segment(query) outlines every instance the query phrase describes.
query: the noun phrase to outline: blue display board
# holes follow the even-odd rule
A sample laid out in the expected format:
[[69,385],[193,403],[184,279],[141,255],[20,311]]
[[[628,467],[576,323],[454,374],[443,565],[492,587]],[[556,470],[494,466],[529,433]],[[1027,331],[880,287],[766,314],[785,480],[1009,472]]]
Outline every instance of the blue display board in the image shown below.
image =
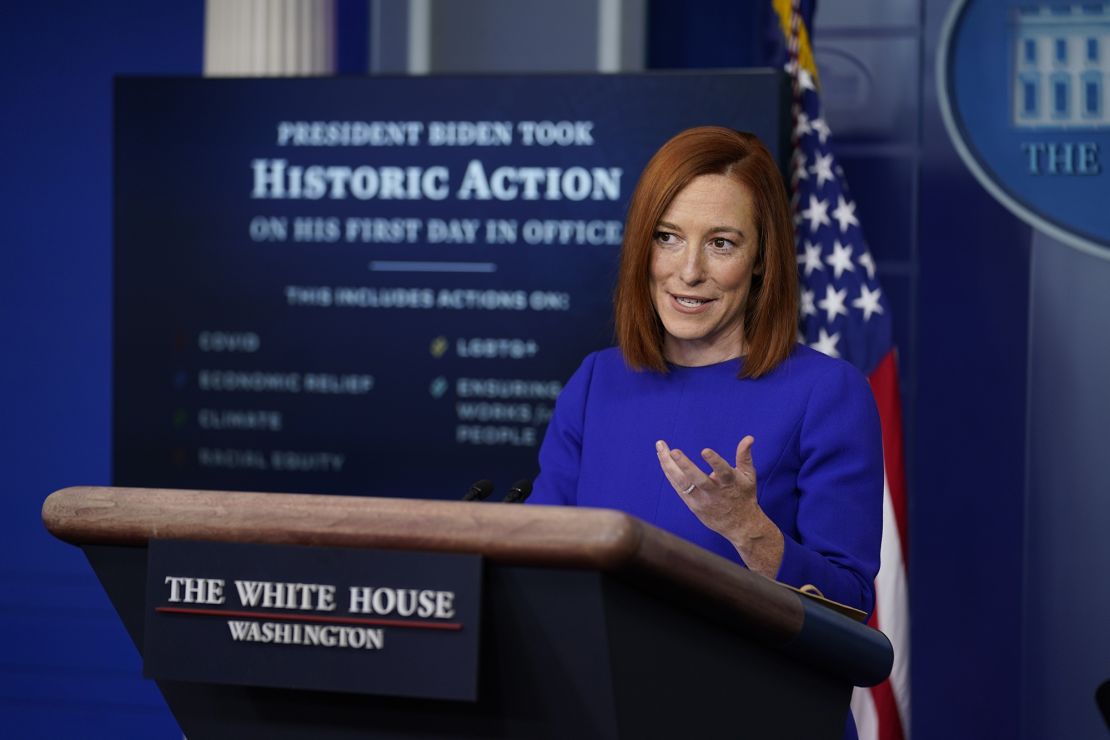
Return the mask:
[[783,162],[787,142],[785,81],[777,72],[748,71],[706,74],[426,77],[255,80],[122,79],[116,89],[114,484],[455,498],[478,478],[492,478],[503,492],[514,479],[535,476],[539,445],[558,392],[586,353],[612,343],[611,301],[626,205],[647,158],[670,136],[689,126],[715,124],[755,132]]

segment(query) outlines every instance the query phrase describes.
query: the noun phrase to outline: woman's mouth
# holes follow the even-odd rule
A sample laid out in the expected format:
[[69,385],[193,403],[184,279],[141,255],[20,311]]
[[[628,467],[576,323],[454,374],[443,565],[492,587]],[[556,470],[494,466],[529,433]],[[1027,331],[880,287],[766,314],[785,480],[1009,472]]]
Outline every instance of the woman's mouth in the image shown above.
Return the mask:
[[671,294],[674,304],[681,310],[685,312],[698,312],[703,309],[711,303],[713,299],[699,298],[691,296],[683,296]]

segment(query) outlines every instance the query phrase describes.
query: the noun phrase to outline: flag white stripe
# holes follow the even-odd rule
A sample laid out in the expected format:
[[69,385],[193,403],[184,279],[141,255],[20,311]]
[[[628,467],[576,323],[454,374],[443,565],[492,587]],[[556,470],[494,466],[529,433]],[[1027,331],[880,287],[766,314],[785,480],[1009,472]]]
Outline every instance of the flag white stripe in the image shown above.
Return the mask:
[[[905,740],[910,738],[909,616],[907,579],[901,539],[887,479],[884,474],[883,519],[883,530],[880,556],[881,560],[880,569],[876,579],[876,606],[878,614],[877,626],[890,639],[894,652],[893,667],[889,678]],[[854,688],[851,702],[851,706],[860,740],[878,740],[878,716],[870,689]]]
[[853,689],[850,706],[856,726],[859,740],[878,740],[878,717],[874,701],[870,690],[857,687]]
[[879,622],[878,626],[889,638],[894,650],[894,660],[890,678],[891,685],[901,720],[904,739],[910,740],[910,718],[909,695],[910,691],[909,658],[909,615],[907,579],[900,532],[894,512],[889,486],[884,475],[883,520],[883,531],[881,547],[881,565],[876,581],[876,594]]

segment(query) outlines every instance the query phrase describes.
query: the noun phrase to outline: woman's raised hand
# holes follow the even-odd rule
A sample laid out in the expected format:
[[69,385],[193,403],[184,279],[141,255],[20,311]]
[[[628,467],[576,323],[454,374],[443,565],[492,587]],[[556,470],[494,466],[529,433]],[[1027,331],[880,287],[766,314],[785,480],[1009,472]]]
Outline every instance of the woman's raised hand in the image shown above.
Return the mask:
[[713,470],[708,476],[679,449],[671,450],[663,439],[656,442],[656,449],[661,469],[675,490],[698,519],[709,528],[725,537],[734,545],[749,568],[773,578],[782,562],[783,544],[781,530],[764,514],[757,501],[756,472],[751,454],[754,438],[749,434],[738,443],[734,467],[712,449],[706,448],[700,454]]

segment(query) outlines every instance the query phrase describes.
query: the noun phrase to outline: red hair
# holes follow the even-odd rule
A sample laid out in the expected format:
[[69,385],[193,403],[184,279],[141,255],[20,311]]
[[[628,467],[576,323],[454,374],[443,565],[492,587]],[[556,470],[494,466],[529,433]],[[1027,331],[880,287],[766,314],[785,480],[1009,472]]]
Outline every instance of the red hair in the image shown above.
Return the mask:
[[696,177],[713,174],[728,176],[747,187],[752,196],[759,247],[743,321],[748,353],[739,377],[755,378],[770,372],[792,352],[797,336],[798,291],[793,225],[786,191],[781,175],[770,152],[754,135],[721,127],[698,127],[683,131],[665,143],[648,162],[632,196],[625,225],[618,281],[614,297],[616,340],[630,368],[668,372],[663,352],[663,327],[652,300],[649,277],[656,226],[675,196]]

